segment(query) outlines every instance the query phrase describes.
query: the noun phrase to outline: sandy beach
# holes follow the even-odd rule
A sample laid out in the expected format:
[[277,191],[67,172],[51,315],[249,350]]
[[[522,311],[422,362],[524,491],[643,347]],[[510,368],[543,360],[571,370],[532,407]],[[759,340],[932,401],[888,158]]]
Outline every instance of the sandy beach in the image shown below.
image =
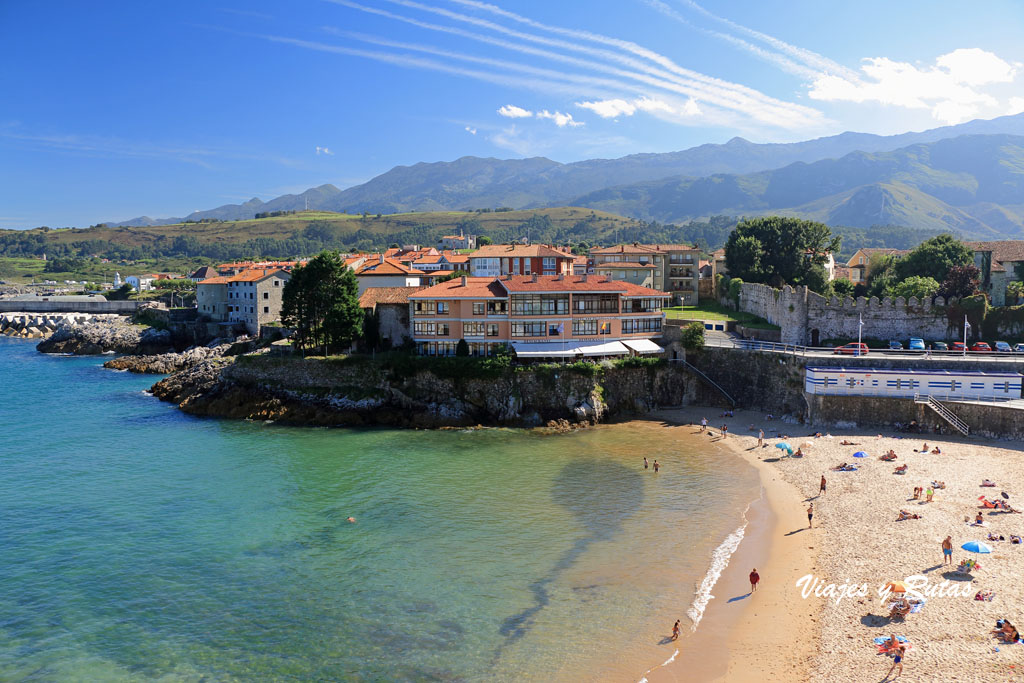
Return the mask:
[[[714,427],[707,440],[741,455],[758,468],[772,519],[756,520],[715,589],[716,596],[736,596],[754,562],[763,580],[757,592],[740,600],[715,599],[706,614],[707,631],[689,644],[710,647],[729,663],[721,681],[808,680],[819,681],[884,680],[893,659],[878,652],[873,639],[894,634],[909,639],[901,680],[1024,681],[1024,644],[1000,644],[990,633],[999,618],[1024,625],[1024,584],[1024,546],[1010,543],[1010,534],[1024,535],[1024,516],[996,509],[979,509],[979,496],[1000,500],[1004,491],[1012,504],[1024,509],[1024,463],[1021,443],[845,429],[815,439],[805,426],[767,420],[765,415],[738,410],[732,419],[717,418],[718,411],[685,410],[668,413],[661,419],[697,423],[703,413]],[[913,584],[926,600],[921,610],[901,619],[890,619],[888,605],[881,602],[879,589],[894,579]],[[824,589],[828,584],[866,586],[864,595],[803,598],[796,580],[810,573]],[[651,681],[688,680],[685,652],[678,661],[649,677]],[[783,433],[793,447],[810,442],[806,457],[792,459],[774,447]],[[935,489],[932,502],[912,499],[915,486],[927,490],[934,480],[947,486]],[[967,541],[983,541],[993,549],[991,554],[974,554],[960,548]],[[970,558],[981,564],[969,577],[953,573],[959,563]],[[952,536],[952,564],[944,565],[941,544],[946,535]],[[814,502],[814,529],[807,529],[806,507]],[[757,448],[757,432],[748,426],[765,429],[765,447]],[[992,601],[974,600],[976,592],[993,590]],[[858,470],[840,473],[831,469],[844,461]],[[894,463],[879,460],[890,448],[898,455]],[[896,521],[901,509],[920,518]],[[828,479],[826,494],[818,495],[822,474]],[[722,441],[719,426],[728,423],[729,437]],[[981,511],[985,526],[970,525]],[[986,541],[987,534],[1006,537],[1004,541]],[[907,474],[894,474],[895,467],[906,464]],[[985,478],[995,481],[996,487],[981,487]],[[726,632],[715,631],[715,623],[728,625]],[[861,450],[869,457],[853,458]]]

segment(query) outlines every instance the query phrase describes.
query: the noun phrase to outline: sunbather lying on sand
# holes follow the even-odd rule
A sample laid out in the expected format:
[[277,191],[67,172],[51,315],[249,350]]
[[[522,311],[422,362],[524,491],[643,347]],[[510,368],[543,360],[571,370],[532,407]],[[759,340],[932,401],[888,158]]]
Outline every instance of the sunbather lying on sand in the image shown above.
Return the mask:
[[845,446],[860,445],[856,443],[845,439],[844,440],[840,442],[840,444]]
[[1004,541],[1006,537],[1002,536],[996,536],[993,532],[988,532],[986,540],[991,541]]
[[1024,543],[1024,538],[1021,538],[1023,537],[1017,535],[1011,534],[1010,537],[1010,542],[1013,544],[1019,544]]
[[908,469],[908,465],[904,464],[896,468],[894,471],[895,474],[904,474],[906,473]]
[[1005,643],[1015,643],[1019,638],[1019,634],[1017,628],[1011,624],[1008,620],[1001,620],[1002,623],[997,622],[998,628],[993,630],[993,634],[1000,640]]
[[855,471],[855,467],[846,463],[841,463],[843,464],[837,466],[833,468],[833,471]]
[[902,598],[892,605],[889,616],[890,619],[895,618],[902,618],[909,614],[911,609],[911,605],[906,598]]
[[984,479],[982,483],[981,484],[982,487],[995,487],[996,485],[994,482],[988,479]]
[[934,454],[941,454],[941,451],[939,447],[937,445],[935,448],[931,450],[931,453]]
[[941,481],[932,481],[932,486],[936,489],[945,489],[946,487],[945,483]]
[[980,591],[976,594],[974,599],[977,601],[991,601],[994,597],[994,592],[990,589],[986,589]]
[[901,509],[897,518],[896,521],[903,521],[909,519],[921,519],[921,516],[918,514],[912,514],[905,510]]
[[897,459],[897,457],[894,453],[890,453],[879,457],[883,461],[893,461]]

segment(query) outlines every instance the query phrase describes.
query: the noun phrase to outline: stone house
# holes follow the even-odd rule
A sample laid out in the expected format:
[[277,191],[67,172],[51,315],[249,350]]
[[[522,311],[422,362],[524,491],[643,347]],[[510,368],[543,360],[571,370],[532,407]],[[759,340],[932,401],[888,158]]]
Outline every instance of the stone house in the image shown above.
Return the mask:
[[359,302],[361,308],[376,313],[379,321],[379,336],[386,347],[396,347],[401,345],[408,339],[412,337],[409,306],[409,296],[420,288],[414,287],[369,287],[360,295]]
[[849,270],[849,279],[854,284],[866,284],[867,271],[872,257],[877,254],[890,255],[898,259],[907,254],[910,250],[906,250],[883,248],[859,248],[852,256],[845,265]]
[[358,290],[360,295],[369,287],[418,287],[422,284],[426,273],[392,258],[388,258],[381,254],[376,259],[371,258],[354,270],[358,283]]
[[983,242],[965,242],[966,245],[974,251],[974,264],[979,268],[982,290],[988,293],[993,306],[1015,305],[1017,302],[1007,295],[1007,287],[1011,282],[1024,280],[1024,240],[1003,240]]
[[197,284],[197,300],[198,312],[216,322],[229,322],[244,325],[250,334],[258,334],[261,326],[280,320],[284,285],[291,276],[285,270],[249,269],[237,274],[206,279]]

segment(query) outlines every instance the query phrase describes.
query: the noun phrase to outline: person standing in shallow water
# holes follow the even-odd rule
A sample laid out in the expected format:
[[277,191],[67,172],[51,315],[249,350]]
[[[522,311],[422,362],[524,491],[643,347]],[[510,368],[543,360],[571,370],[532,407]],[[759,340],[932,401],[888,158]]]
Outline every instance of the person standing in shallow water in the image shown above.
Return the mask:
[[645,456],[643,459],[643,466],[646,471],[649,467],[648,459]]
[[655,473],[658,473],[660,469],[660,466],[657,460],[655,459],[653,463],[653,468]]
[[672,640],[674,641],[678,639],[680,632],[680,620],[676,620],[675,624],[673,625],[672,632]]

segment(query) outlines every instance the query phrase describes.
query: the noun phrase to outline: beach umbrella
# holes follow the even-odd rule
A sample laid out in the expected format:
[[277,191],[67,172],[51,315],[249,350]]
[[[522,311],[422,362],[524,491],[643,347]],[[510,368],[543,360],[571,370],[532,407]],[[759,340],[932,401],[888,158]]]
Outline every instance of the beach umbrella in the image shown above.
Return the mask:
[[855,453],[854,452],[853,457],[860,458],[864,458],[868,457],[866,453],[862,451],[859,451]]
[[902,581],[891,581],[885,585],[884,590],[890,593],[904,593],[908,591],[906,584]]
[[992,552],[991,547],[979,541],[969,541],[961,546],[961,548],[967,551],[975,553],[986,554]]
[[781,449],[789,451],[793,450],[791,445],[786,442],[780,442],[775,445],[775,447]]

